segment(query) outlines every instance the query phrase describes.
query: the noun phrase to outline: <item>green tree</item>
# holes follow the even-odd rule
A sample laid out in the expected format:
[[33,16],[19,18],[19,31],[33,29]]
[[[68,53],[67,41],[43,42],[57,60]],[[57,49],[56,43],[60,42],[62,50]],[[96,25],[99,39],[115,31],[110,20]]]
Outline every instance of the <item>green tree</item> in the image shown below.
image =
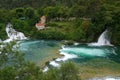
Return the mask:
[[86,9],[84,6],[75,5],[71,8],[70,13],[70,15],[74,17],[84,17]]
[[44,10],[44,15],[46,15],[48,20],[52,19],[56,17],[57,17],[57,12],[58,12],[56,8],[54,7],[46,7]]
[[15,17],[20,19],[21,18],[25,16],[25,12],[24,8],[16,8],[15,11],[14,16],[15,14]]
[[28,7],[25,11],[25,14],[26,18],[30,19],[35,18],[36,13],[34,9],[32,7]]
[[70,62],[63,64],[60,69],[62,77],[60,78],[63,80],[79,80],[78,73],[78,69],[75,65],[74,63]]

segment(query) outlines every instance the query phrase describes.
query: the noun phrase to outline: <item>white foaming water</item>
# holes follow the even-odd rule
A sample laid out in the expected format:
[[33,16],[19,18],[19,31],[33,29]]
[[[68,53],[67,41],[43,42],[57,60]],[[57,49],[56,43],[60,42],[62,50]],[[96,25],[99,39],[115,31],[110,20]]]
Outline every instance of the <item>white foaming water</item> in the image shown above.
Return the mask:
[[108,78],[105,80],[117,80],[113,78],[112,78]]
[[[56,67],[58,68],[62,66],[57,62],[64,61],[65,61],[69,59],[76,58],[77,58],[77,55],[65,53],[61,52],[60,54],[65,55],[63,57],[59,58],[55,59],[57,60],[51,61],[50,61],[49,65],[53,65],[51,66]],[[50,69],[46,66],[43,70],[43,72],[45,72],[49,70]]]
[[108,30],[105,30],[101,35],[99,38],[97,43],[99,44],[97,45],[110,45],[110,41],[109,41],[107,33],[108,33]]
[[57,57],[56,61],[65,61],[69,59],[77,58],[77,55],[73,54],[69,54],[64,52],[59,53],[65,56],[62,56],[64,57],[58,58]]
[[3,42],[9,42],[15,40],[20,40],[27,39],[27,37],[25,37],[25,35],[21,32],[15,31],[15,29],[13,29],[13,25],[9,23],[6,25],[6,32],[9,38],[10,39],[8,39]]
[[43,72],[45,72],[49,70],[50,69],[46,66],[43,70]]
[[[83,55],[94,56],[98,56],[101,57],[99,56],[103,57],[107,55],[107,53],[109,53],[113,50],[110,51],[106,49],[92,48],[82,48],[84,47],[81,48],[77,47],[79,48],[75,47],[77,48],[71,47],[73,48],[67,47],[69,48],[64,48],[60,51],[70,53],[75,53],[73,54],[67,54],[70,55],[70,58],[76,58],[77,54],[79,56]],[[63,55],[66,55],[64,52]]]
[[102,46],[107,45],[112,46],[110,43],[110,39],[108,35],[108,30],[105,30],[100,36],[98,39],[98,42],[96,43],[91,43],[88,45],[93,46]]
[[80,44],[76,42],[75,44],[74,42],[74,45],[78,45]]
[[59,50],[61,55],[65,55],[64,56],[56,59],[55,61],[65,61],[69,59],[77,58],[77,55],[73,54],[69,54],[65,52],[61,51],[67,48],[65,48],[65,45],[63,45],[61,50]]
[[[59,53],[65,56],[58,58],[53,61],[50,61],[49,65],[53,65],[51,66],[56,67],[58,68],[62,66],[58,63],[61,61],[65,61],[69,59],[76,58],[77,58],[77,55],[71,54],[69,54],[64,52],[63,53],[60,49],[61,53]],[[49,68],[47,66],[43,69],[43,73],[44,72],[48,71]],[[64,46],[61,47],[64,49]]]
[[54,61],[50,61],[50,63],[48,63],[54,67],[60,67],[60,63],[59,65],[58,63]]
[[120,80],[120,77],[105,77],[101,78],[94,78],[88,80]]

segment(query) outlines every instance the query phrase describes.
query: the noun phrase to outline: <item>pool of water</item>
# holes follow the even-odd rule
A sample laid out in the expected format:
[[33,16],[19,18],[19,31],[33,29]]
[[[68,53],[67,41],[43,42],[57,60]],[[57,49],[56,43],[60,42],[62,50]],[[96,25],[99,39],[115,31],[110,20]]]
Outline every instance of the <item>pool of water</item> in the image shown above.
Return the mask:
[[[91,60],[94,59],[104,59],[114,61],[118,63],[120,63],[120,48],[118,45],[117,47],[111,46],[90,46],[87,44],[78,44],[80,45],[76,45],[66,46],[62,49],[59,51],[70,55],[67,56],[73,55],[75,55],[78,57],[71,58],[67,58],[71,61],[73,61],[80,64]],[[20,50],[25,53],[25,58],[30,61],[37,63],[39,63],[44,59],[51,56],[52,56],[56,55],[52,53],[55,53],[57,50],[58,52],[61,47],[60,43],[61,43],[60,41],[48,40],[28,40],[26,41],[22,41],[20,45]]]
[[20,44],[20,52],[21,50],[24,54],[25,52],[25,59],[30,61],[33,62],[37,63],[38,64],[42,62],[40,61],[43,61],[46,57],[46,59],[51,56],[52,56],[56,55],[52,53],[57,53],[58,49],[59,51],[60,46],[60,42],[58,41],[48,40],[50,41],[44,40],[25,40],[27,41],[22,41]]

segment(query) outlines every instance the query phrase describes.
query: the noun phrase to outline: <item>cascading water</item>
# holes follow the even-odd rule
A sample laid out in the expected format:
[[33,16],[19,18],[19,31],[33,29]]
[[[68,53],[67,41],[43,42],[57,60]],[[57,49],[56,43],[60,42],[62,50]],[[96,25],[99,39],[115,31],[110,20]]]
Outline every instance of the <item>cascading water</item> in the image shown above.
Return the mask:
[[13,25],[10,23],[9,22],[6,26],[6,32],[9,38],[10,39],[8,39],[3,42],[9,42],[15,40],[20,40],[27,39],[23,33],[21,32],[19,32],[14,29],[13,30]]
[[105,30],[100,36],[97,43],[99,45],[110,45],[110,40],[108,36],[108,30]]
[[111,47],[110,40],[110,36],[108,34],[108,30],[106,29],[100,36],[98,39],[98,42],[96,43],[90,43],[89,45],[95,46],[93,45],[98,46],[110,45]]

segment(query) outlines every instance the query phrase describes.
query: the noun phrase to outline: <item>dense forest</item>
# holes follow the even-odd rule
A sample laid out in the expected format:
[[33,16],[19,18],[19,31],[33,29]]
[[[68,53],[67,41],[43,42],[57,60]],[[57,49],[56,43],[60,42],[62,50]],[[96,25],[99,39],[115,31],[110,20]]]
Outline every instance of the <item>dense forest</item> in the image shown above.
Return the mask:
[[[120,18],[120,1],[118,0],[72,0],[26,0],[1,0],[0,3],[0,33],[1,31],[0,38],[3,39],[3,40],[7,38],[7,36],[5,30],[5,26],[7,22],[11,22],[16,30],[21,31],[27,36],[28,36],[33,39],[45,39],[68,40],[74,40],[80,42],[88,42],[97,41],[97,39],[102,32],[106,29],[108,29],[110,30],[111,38],[112,39],[111,42],[115,44],[119,44],[120,42],[120,35],[119,37],[120,32],[120,28],[119,24]],[[39,31],[35,28],[35,24],[40,18],[40,17],[44,15],[48,18],[47,19],[46,27],[51,27],[45,30]]]

